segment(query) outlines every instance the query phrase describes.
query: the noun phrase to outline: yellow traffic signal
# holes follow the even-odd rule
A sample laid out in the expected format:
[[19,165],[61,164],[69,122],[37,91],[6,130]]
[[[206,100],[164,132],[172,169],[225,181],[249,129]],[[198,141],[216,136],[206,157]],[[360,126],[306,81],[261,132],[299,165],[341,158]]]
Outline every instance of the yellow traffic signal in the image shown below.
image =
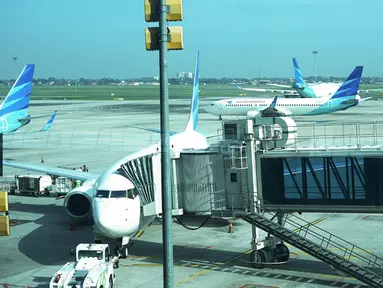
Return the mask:
[[[169,26],[168,29],[168,50],[182,50],[183,48],[183,31],[182,26]],[[146,50],[152,51],[157,50],[159,50],[160,46],[160,41],[159,43],[160,35],[160,28],[158,27],[149,27],[151,28],[146,28],[145,33],[146,46]]]
[[[169,8],[166,19],[168,20],[166,21],[182,21],[183,19],[182,0],[166,0],[166,4]],[[159,5],[160,1],[158,0],[145,0],[144,4],[145,14],[145,18],[146,22],[159,22]]]
[[10,226],[8,212],[8,192],[0,192],[0,236],[9,236],[10,234]]

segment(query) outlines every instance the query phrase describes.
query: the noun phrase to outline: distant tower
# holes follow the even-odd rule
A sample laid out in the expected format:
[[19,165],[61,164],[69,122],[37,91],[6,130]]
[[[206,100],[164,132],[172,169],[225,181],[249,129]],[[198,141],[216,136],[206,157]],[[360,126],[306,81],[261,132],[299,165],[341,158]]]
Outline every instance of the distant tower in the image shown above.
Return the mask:
[[16,57],[14,57],[12,58],[14,62],[15,76],[15,82],[17,79],[17,59],[19,58]]
[[315,81],[317,84],[317,57],[318,51],[315,50],[311,52],[314,54],[315,62]]

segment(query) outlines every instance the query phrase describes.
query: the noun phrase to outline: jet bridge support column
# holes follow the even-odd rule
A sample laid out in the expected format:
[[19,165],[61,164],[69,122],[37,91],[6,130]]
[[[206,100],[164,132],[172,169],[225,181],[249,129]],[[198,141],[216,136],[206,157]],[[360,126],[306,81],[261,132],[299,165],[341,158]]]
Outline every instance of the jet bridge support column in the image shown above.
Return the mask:
[[[249,189],[248,194],[248,200],[250,211],[253,213],[257,213],[257,208],[258,194],[257,175],[256,158],[255,160],[256,154],[256,149],[253,126],[253,120],[247,120],[246,129],[246,136],[245,136],[248,161],[248,185]],[[259,233],[258,228],[252,224],[252,239],[251,243],[252,249],[256,251],[257,249]]]
[[[261,202],[263,198],[262,193],[262,186],[261,163],[260,153],[263,153],[258,149],[259,139],[254,138],[254,125],[253,120],[249,119],[248,118],[246,126],[246,134],[245,138],[246,144],[248,163],[248,179],[249,195],[248,200],[250,211],[256,214],[261,213],[260,209],[262,204]],[[289,260],[289,251],[286,245],[282,243],[280,239],[269,235],[264,239],[260,241],[260,229],[254,225],[252,225],[252,239],[251,244],[253,252],[250,255],[250,263],[256,268],[262,268],[265,263],[273,263],[283,261],[283,262]],[[282,226],[283,214],[277,214],[277,223]]]

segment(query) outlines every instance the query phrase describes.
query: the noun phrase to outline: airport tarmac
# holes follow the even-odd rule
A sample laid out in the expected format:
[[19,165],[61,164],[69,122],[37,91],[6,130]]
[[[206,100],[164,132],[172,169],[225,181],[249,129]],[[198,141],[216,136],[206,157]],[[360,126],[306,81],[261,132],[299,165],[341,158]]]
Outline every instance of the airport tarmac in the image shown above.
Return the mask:
[[[45,133],[18,135],[4,135],[4,158],[29,163],[40,163],[42,156],[46,165],[52,166],[79,167],[86,164],[90,172],[99,173],[118,159],[159,140],[160,135],[131,128],[125,125],[137,125],[146,127],[159,128],[159,104],[154,101],[33,101],[29,112],[32,116],[49,115],[57,108],[58,114],[50,132]],[[191,232],[175,222],[173,227],[175,287],[313,287],[366,287],[357,280],[343,275],[326,264],[290,246],[291,259],[287,264],[255,269],[248,263],[251,237],[251,226],[241,220],[234,221],[233,233],[229,233],[227,220],[209,220],[203,228]],[[12,236],[0,238],[3,263],[0,267],[0,287],[47,287],[51,277],[65,262],[73,259],[68,250],[79,243],[93,240],[91,225],[77,225],[74,231],[70,231],[70,221],[62,207],[63,200],[56,200],[52,197],[40,197],[10,196],[10,214],[13,221]],[[161,244],[162,240],[161,225],[154,223],[133,239],[129,257],[120,261],[120,267],[116,272],[116,287],[162,287]],[[319,226],[383,258],[383,250],[380,246],[382,236],[374,232],[383,228],[383,216],[360,214],[302,214],[306,220],[315,222]],[[368,101],[356,107],[329,115],[296,118],[297,123],[329,121],[337,123],[364,121],[379,121],[383,111],[383,101]],[[176,131],[182,131],[187,122],[190,100],[170,101],[170,129]],[[206,135],[215,135],[222,124],[217,118],[203,112],[205,101],[200,101],[199,130]],[[46,118],[37,119],[27,126],[27,130],[39,129],[45,124]],[[199,226],[205,218],[191,219],[185,216],[184,223],[193,227]],[[4,167],[4,175],[27,174],[31,172]]]

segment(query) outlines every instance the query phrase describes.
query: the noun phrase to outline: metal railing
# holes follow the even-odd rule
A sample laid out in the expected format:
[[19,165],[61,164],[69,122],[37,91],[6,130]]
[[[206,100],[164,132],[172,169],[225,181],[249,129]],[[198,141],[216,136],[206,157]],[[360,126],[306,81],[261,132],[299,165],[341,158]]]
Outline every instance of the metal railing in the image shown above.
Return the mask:
[[[295,150],[304,149],[325,149],[325,150],[334,148],[359,149],[380,149],[383,144],[383,121],[371,121],[369,122],[341,123],[327,123],[299,124],[293,127],[297,127],[297,136],[295,141],[287,146],[286,148]],[[222,146],[226,142],[234,143],[236,139],[229,139],[225,140],[223,134],[222,129],[217,129],[217,135],[212,135],[208,137],[208,144],[222,142]],[[271,139],[269,140],[261,140],[264,141],[273,141],[276,139]],[[245,139],[237,139],[238,143]]]
[[[276,210],[283,214],[282,226],[288,229],[292,232],[309,240],[320,246],[324,249],[329,250],[345,259],[355,262],[363,263],[368,268],[379,269],[381,272],[381,263],[383,263],[383,258],[379,257],[364,249],[325,230],[314,224],[307,221],[300,217],[285,211],[277,206],[266,201],[258,198],[255,204],[256,211],[265,217],[269,216],[274,218]],[[273,212],[268,211],[268,207],[273,207]],[[256,198],[248,197],[249,201]],[[262,204],[267,204],[267,208]]]

